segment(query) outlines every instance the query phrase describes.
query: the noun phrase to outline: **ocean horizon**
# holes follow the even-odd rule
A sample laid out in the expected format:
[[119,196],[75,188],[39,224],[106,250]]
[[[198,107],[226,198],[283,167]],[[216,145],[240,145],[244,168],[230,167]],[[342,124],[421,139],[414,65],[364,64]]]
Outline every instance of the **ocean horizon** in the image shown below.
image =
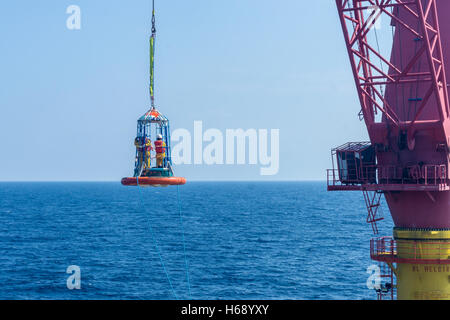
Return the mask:
[[[119,182],[0,182],[0,242],[2,254],[0,258],[0,299],[148,299],[152,300],[173,299],[200,299],[205,300],[228,299],[300,299],[349,300],[376,299],[375,291],[367,288],[368,267],[374,264],[370,259],[369,240],[373,236],[371,227],[366,222],[366,209],[361,192],[327,192],[325,181],[269,181],[253,182],[249,181],[189,182],[183,187],[144,188],[122,187]],[[80,271],[80,289],[69,289],[68,280],[71,276],[67,271],[69,266],[78,266]],[[392,219],[387,215],[380,225],[380,235],[391,235]]]

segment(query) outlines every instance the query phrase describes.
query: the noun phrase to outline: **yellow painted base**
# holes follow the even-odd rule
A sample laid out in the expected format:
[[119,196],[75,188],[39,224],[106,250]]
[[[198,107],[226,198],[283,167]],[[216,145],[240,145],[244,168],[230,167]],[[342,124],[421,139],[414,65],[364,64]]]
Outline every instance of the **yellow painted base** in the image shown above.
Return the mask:
[[[398,263],[396,268],[397,280],[397,298],[400,300],[450,300],[450,264]],[[395,229],[394,231],[394,237],[397,243],[397,257],[400,259],[413,259],[417,261],[424,260],[445,260],[450,259],[450,230],[429,230],[407,229]]]

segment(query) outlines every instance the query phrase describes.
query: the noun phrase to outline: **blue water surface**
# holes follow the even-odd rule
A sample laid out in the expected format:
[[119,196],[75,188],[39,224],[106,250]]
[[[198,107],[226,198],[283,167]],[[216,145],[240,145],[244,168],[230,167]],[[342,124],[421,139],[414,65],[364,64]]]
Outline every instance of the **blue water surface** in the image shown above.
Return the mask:
[[[155,188],[140,189],[122,186],[118,183],[0,183],[0,299],[264,299],[376,299],[375,292],[367,288],[367,268],[373,264],[369,255],[369,241],[372,236],[372,228],[366,222],[367,213],[361,192],[327,192],[324,182],[191,182],[181,187]],[[68,290],[66,269],[72,265],[79,266],[81,271],[81,289]],[[381,234],[391,235],[392,222],[385,208],[386,219],[381,222]],[[181,199],[178,207],[177,190]],[[179,208],[182,214],[182,225],[179,214]],[[183,247],[183,229],[185,242]]]

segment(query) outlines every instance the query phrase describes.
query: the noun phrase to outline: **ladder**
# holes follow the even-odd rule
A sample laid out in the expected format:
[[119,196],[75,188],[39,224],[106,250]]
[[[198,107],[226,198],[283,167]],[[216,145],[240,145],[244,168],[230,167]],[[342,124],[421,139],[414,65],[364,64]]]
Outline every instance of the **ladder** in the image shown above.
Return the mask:
[[377,300],[394,300],[396,292],[396,285],[394,281],[395,275],[393,270],[394,266],[391,264],[380,262],[379,266],[380,268],[380,287],[376,290],[377,296]]
[[382,216],[381,205],[381,200],[382,192],[378,191],[371,191],[363,190],[363,193],[368,213],[366,221],[371,224],[372,229],[374,234],[377,235],[378,233],[378,229],[377,222],[382,220],[385,218]]

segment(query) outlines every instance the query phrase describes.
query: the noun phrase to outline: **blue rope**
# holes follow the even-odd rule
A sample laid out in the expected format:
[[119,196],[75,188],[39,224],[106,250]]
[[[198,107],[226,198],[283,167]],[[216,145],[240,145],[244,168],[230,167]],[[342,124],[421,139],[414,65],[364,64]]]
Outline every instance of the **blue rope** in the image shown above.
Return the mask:
[[[154,245],[156,249],[162,266],[165,273],[167,279],[170,285],[172,293],[177,301],[178,299],[178,298],[175,292],[171,281],[168,273],[165,266],[161,253],[160,249],[157,243],[156,238],[154,234],[153,229],[151,225],[151,221],[152,220],[148,219],[149,225],[149,227],[153,241]],[[144,209],[143,201],[141,201],[141,205]],[[142,194],[142,191],[139,192]],[[138,188],[140,189],[139,185]]]
[[185,267],[187,283],[188,285],[189,295],[190,299],[192,299],[190,282],[189,273],[188,263],[187,259],[186,250],[185,233],[184,230],[183,221],[182,217],[180,200],[179,193],[179,187],[177,184],[177,194],[178,208],[179,214],[180,224],[182,231],[183,246],[184,252]]

